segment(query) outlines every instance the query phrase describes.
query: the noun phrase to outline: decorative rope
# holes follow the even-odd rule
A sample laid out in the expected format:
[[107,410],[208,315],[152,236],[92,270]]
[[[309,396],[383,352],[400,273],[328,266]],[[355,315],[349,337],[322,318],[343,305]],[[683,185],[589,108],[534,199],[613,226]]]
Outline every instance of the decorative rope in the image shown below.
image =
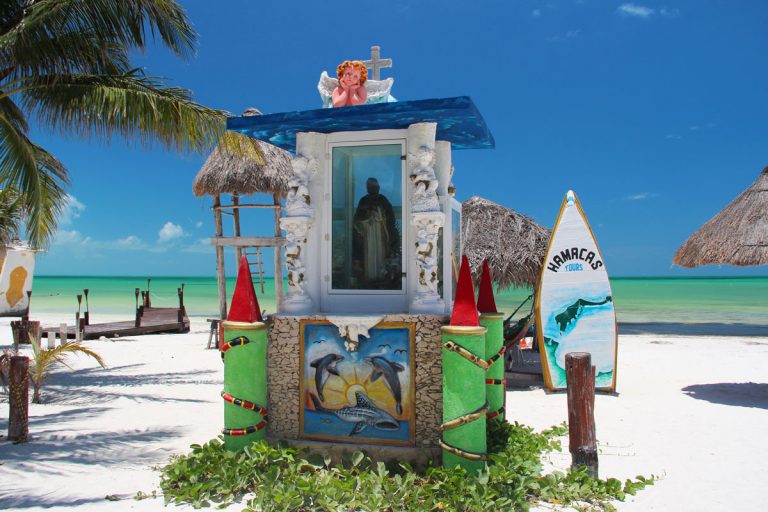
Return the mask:
[[486,361],[488,367],[492,366],[500,357],[504,354],[508,347],[507,346],[503,346],[496,355],[492,356],[491,358]]
[[267,409],[252,402],[232,396],[224,391],[222,391],[221,394],[222,398],[227,402],[245,409],[251,410],[263,416],[267,416]]
[[457,428],[465,424],[483,417],[487,412],[489,408],[489,403],[486,401],[483,406],[467,414],[446,422],[441,425],[441,429],[443,431]]
[[222,346],[221,351],[222,362],[223,361],[225,352],[231,348],[237,346],[242,346],[251,342],[247,337],[243,336],[238,337],[233,339],[228,342]]
[[246,428],[242,429],[230,429],[224,428],[220,431],[225,435],[234,436],[241,436],[251,434],[259,431],[263,429],[267,424],[267,418],[265,417],[261,422],[256,425],[250,426]]
[[487,419],[491,419],[496,418],[496,417],[501,415],[503,418],[503,416],[505,412],[505,409],[502,405],[502,407],[495,411],[491,412],[487,414]]
[[487,455],[473,452],[466,451],[447,444],[440,440],[439,444],[442,449],[460,457],[473,461],[483,461],[487,460]]
[[[257,424],[245,428],[233,429],[224,428],[220,431],[225,435],[232,436],[241,436],[255,433],[266,427],[268,421],[267,414],[267,409],[252,402],[232,396],[224,391],[222,391],[221,396],[227,402],[246,409],[251,410],[263,416],[263,419]],[[221,351],[222,362],[224,360],[225,352],[233,347],[240,346],[244,346],[252,341],[244,336],[240,336],[231,340],[222,346]]]
[[485,380],[485,384],[490,385],[506,385],[506,380],[504,379],[490,379],[486,378]]
[[472,363],[486,371],[489,365],[486,361],[476,355],[460,345],[450,340],[444,344],[444,348],[450,351],[452,351],[463,357]]

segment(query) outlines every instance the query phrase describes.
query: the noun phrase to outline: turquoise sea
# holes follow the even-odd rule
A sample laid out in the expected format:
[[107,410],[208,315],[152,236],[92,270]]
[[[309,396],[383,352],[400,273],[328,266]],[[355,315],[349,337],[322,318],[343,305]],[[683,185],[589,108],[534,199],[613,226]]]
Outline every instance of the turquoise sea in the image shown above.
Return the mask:
[[[768,335],[768,277],[732,278],[615,278],[611,280],[621,332],[645,332],[745,334]],[[135,288],[147,289],[147,279],[139,277],[36,276],[34,280],[31,317],[39,313],[74,313],[77,309],[76,295],[88,287],[92,322],[97,322],[99,314],[125,315],[126,319],[132,318],[135,305]],[[184,284],[185,303],[190,317],[216,317],[218,305],[216,279],[212,277],[153,277],[149,285],[153,306],[174,306],[178,304],[177,288]],[[497,294],[498,309],[509,314],[532,292],[528,289],[512,289]],[[274,311],[274,282],[266,278],[264,293],[256,282],[256,289],[262,309]],[[226,281],[229,295],[234,288],[235,278]],[[529,301],[519,312],[530,309]]]

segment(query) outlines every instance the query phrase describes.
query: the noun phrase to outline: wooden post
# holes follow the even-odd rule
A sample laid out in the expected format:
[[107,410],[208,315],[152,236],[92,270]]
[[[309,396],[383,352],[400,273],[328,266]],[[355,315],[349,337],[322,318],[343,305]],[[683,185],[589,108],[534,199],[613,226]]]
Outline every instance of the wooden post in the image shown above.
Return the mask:
[[67,341],[68,337],[68,328],[66,323],[60,323],[59,328],[59,334],[60,344],[64,344]]
[[[283,292],[282,253],[282,247],[277,242],[274,251],[274,270],[273,274],[275,295],[276,311],[280,312],[281,308]],[[274,235],[277,240],[283,235],[280,227],[281,209],[280,197],[276,192],[273,196],[273,201],[275,206],[274,211]]]
[[148,308],[151,307],[150,286],[151,282],[151,278],[147,278],[147,288],[146,292],[144,296],[144,306]]
[[84,291],[84,295],[85,299],[86,307],[84,315],[84,321],[85,325],[90,325],[89,307],[89,303],[88,299],[89,289],[85,287]]
[[141,292],[139,288],[135,288],[135,327],[139,327],[140,325],[140,317],[139,300],[139,296]]
[[591,354],[584,352],[567,353],[565,358],[567,390],[569,437],[569,450],[572,456],[572,469],[584,465],[592,477],[598,478],[598,456],[596,442],[596,433],[594,417],[595,387],[595,381],[594,368],[591,364]]
[[29,344],[29,340],[28,321],[23,320],[12,321],[10,322],[12,331],[14,346],[14,352],[17,353],[19,345],[24,344]]
[[55,330],[49,330],[48,333],[47,344],[47,348],[50,349],[54,349],[56,345],[56,335]]
[[[240,237],[240,209],[238,208],[239,204],[239,194],[232,194],[233,214],[234,237]],[[236,248],[236,254],[238,265],[242,256],[242,248],[238,246]]]
[[82,294],[77,294],[78,309],[76,314],[75,325],[76,334],[75,339],[79,341],[80,337],[81,316]]
[[[217,280],[218,284],[219,305],[220,319],[226,319],[227,315],[227,303],[225,273],[224,247],[220,245],[216,245]],[[214,195],[214,215],[216,234],[217,237],[222,237],[223,233],[222,216],[221,211],[218,207],[220,206],[220,195]]]
[[23,442],[27,440],[28,432],[28,401],[29,379],[29,358],[25,356],[12,356],[10,361],[9,414],[9,421],[8,440],[16,442]]

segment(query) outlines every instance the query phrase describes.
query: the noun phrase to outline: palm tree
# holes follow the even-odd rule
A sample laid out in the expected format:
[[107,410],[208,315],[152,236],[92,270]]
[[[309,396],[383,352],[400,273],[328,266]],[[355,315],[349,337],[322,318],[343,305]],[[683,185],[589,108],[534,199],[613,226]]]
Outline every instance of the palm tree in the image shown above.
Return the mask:
[[3,0],[0,4],[0,189],[11,189],[23,199],[29,239],[33,246],[45,246],[55,232],[57,220],[66,202],[67,169],[54,156],[30,140],[28,118],[34,115],[40,126],[84,137],[98,136],[109,141],[114,135],[138,140],[145,144],[158,143],[165,148],[182,151],[200,151],[209,149],[220,140],[225,128],[225,113],[194,103],[188,90],[168,86],[130,65],[129,53],[135,50],[144,51],[152,41],[158,41],[178,57],[187,58],[194,53],[196,37],[183,8],[171,0]]
[[29,375],[33,385],[33,394],[32,403],[41,404],[41,389],[50,371],[59,364],[69,367],[66,363],[66,357],[72,354],[83,354],[96,360],[103,369],[105,366],[104,362],[99,354],[84,346],[80,342],[65,340],[58,346],[54,348],[44,349],[40,347],[40,341],[31,335],[30,339],[33,350],[33,355],[29,369]]
[[0,191],[0,245],[9,243],[18,236],[18,226],[22,220],[24,211],[23,199],[14,188],[7,188]]

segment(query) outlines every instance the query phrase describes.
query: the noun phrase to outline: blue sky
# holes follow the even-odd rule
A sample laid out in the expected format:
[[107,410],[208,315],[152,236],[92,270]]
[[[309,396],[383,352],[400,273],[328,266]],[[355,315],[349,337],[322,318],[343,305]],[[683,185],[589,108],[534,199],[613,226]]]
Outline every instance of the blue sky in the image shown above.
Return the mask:
[[[610,273],[619,276],[656,275],[766,275],[766,269],[710,268],[692,271],[671,266],[671,257],[684,240],[750,184],[768,162],[768,66],[768,3],[759,0],[649,1],[573,0],[354,2],[346,9],[332,9],[326,2],[183,2],[200,37],[197,57],[181,62],[162,48],[154,48],[134,60],[149,73],[192,90],[198,102],[237,113],[252,105],[267,113],[319,108],[316,83],[322,70],[332,71],[342,59],[368,57],[371,44],[378,44],[395,65],[381,74],[395,77],[394,95],[403,100],[471,95],[495,136],[496,149],[455,151],[457,199],[478,195],[515,209],[551,227],[566,190],[574,188],[595,231]],[[195,199],[190,186],[206,155],[182,155],[138,147],[119,138],[108,143],[65,138],[38,128],[32,136],[65,163],[71,174],[71,204],[53,246],[37,260],[39,275],[215,275],[214,253],[205,240],[214,232],[210,198]],[[248,219],[247,234],[268,236],[273,222],[267,216]]]

